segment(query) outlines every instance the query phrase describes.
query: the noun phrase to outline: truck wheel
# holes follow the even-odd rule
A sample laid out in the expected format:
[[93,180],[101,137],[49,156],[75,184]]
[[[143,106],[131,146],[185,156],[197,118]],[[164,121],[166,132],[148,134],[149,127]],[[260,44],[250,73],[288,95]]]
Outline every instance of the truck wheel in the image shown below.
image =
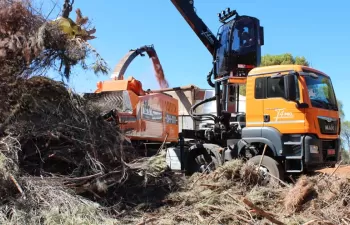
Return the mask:
[[[265,155],[261,163],[260,169],[264,177],[264,182],[262,183],[270,183],[268,182],[274,179],[265,172],[271,173],[270,174],[279,179],[282,180],[284,179],[284,171],[281,166],[277,161],[270,157]],[[262,155],[258,155],[253,157],[247,162],[250,162],[258,166],[260,162]]]
[[215,149],[208,149],[202,146],[193,146],[193,148],[188,153],[185,165],[186,175],[190,176],[197,172],[202,173],[208,173],[215,170],[215,169],[221,165],[222,165],[220,157],[220,153],[214,148]]

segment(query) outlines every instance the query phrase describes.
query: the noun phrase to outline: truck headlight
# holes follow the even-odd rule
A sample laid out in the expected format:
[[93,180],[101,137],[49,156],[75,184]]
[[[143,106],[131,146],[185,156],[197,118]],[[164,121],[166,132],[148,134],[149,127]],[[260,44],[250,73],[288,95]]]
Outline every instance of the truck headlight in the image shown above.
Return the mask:
[[310,145],[310,153],[317,154],[319,153],[318,146],[316,145]]

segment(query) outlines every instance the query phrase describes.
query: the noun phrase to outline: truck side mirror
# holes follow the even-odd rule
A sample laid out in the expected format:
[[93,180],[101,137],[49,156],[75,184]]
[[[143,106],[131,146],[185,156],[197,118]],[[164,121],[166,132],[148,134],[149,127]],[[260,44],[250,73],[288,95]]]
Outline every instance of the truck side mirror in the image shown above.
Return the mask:
[[297,91],[296,84],[295,74],[289,74],[284,76],[284,84],[286,89],[285,90],[285,96],[287,100],[292,101],[297,101],[297,96],[296,89]]

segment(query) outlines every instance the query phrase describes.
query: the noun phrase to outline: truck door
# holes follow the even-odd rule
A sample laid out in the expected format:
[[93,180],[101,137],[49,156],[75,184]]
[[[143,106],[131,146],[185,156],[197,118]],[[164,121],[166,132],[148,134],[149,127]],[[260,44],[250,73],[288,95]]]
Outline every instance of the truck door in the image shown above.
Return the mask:
[[[255,78],[251,77],[247,82],[246,91],[246,116],[246,123],[247,127],[263,127],[263,115],[264,107],[263,109],[265,92],[266,88],[265,87],[266,81],[265,77],[259,77]],[[259,132],[258,136],[262,134],[260,133]]]
[[[282,75],[281,77],[275,78],[267,77],[266,82],[266,97],[264,103],[264,113],[263,117],[264,119],[264,127],[273,127],[280,131],[282,134],[295,133],[304,133],[305,114],[303,109],[298,109],[296,106],[296,102],[286,100],[285,95],[286,90],[284,83],[284,78]],[[297,84],[297,98],[300,99],[300,90]],[[298,81],[295,82],[298,84]]]

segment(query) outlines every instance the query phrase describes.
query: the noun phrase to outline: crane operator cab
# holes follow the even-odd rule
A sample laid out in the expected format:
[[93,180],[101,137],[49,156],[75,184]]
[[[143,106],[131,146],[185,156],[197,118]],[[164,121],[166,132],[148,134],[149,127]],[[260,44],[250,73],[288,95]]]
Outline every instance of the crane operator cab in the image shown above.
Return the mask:
[[[223,23],[218,32],[218,44],[214,56],[214,79],[227,76],[231,74],[234,76],[246,77],[249,71],[260,64],[261,58],[261,47],[264,43],[263,32],[263,27],[261,27],[258,19],[250,16],[240,16],[235,10],[231,11],[229,8],[219,14],[219,21]],[[235,17],[229,21],[226,21],[232,17]]]

